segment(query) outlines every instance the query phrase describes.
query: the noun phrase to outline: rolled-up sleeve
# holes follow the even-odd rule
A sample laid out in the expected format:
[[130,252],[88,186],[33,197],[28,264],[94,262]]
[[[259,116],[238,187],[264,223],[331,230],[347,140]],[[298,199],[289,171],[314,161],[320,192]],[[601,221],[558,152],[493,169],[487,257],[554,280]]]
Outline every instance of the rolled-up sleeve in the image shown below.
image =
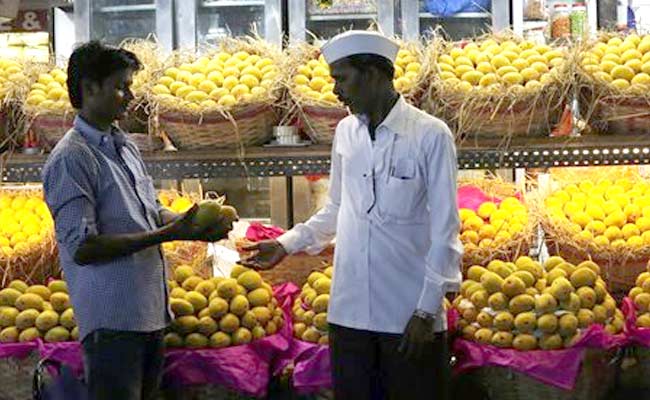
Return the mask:
[[432,243],[428,253],[423,286],[418,304],[418,309],[435,315],[441,308],[444,294],[457,291],[462,279],[460,264],[463,248],[458,238],[460,223],[457,206],[456,180],[457,176],[457,163],[455,147],[452,134],[445,126],[444,132],[438,132],[432,136],[431,144],[427,152],[427,163],[428,167],[427,187],[428,205],[430,212],[431,239]]
[[92,170],[92,163],[86,163],[81,157],[71,154],[59,156],[49,161],[44,169],[43,182],[46,202],[54,218],[57,242],[72,258],[79,247],[89,236],[98,234],[96,218],[96,201],[95,184],[97,177]]

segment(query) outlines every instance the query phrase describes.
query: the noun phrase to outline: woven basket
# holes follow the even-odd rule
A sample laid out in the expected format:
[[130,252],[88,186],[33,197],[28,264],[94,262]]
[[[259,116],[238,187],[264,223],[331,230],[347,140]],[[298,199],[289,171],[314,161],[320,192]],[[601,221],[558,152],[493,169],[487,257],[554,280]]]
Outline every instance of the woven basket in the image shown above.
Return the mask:
[[461,138],[493,138],[516,137],[539,137],[548,135],[552,127],[552,121],[559,120],[559,111],[553,111],[550,116],[541,101],[531,106],[527,101],[517,101],[509,105],[501,104],[496,110],[491,107],[485,107],[475,110],[464,118],[458,118],[463,107],[462,101],[450,101],[441,106],[432,106],[431,102],[436,99],[429,99],[425,104],[426,111],[439,116],[450,123],[455,133]]
[[647,134],[650,130],[650,105],[647,98],[627,98],[619,100],[612,98],[604,98],[598,101],[594,113],[592,124],[608,134],[617,135],[640,135]]
[[614,386],[617,366],[610,363],[615,356],[615,351],[588,349],[584,356],[581,370],[576,380],[575,387],[571,392],[541,382],[522,373],[503,367],[487,367],[479,368],[459,377],[459,380],[468,379],[482,388],[491,400],[594,400],[607,399],[610,390]]
[[154,134],[152,127],[150,111],[151,108],[148,102],[147,102],[141,98],[133,101],[130,106],[125,118],[120,121],[119,125],[121,129],[128,133],[132,133],[147,134],[147,133]]
[[471,266],[478,265],[486,266],[491,260],[513,261],[513,262],[522,256],[528,256],[533,241],[528,238],[517,241],[512,241],[504,245],[494,248],[476,248],[474,247],[464,252],[462,258],[462,270],[463,276],[466,276],[467,271]]
[[302,107],[301,117],[303,126],[310,137],[315,143],[324,144],[331,144],[334,138],[337,125],[344,118],[349,115],[347,109],[336,107],[328,107],[308,106],[306,105]]
[[4,107],[0,107],[0,151],[8,145],[8,139],[7,132],[9,131],[8,122],[9,121],[8,114],[8,110]]
[[178,267],[182,265],[187,265],[193,267],[194,273],[205,279],[212,277],[213,273],[212,268],[212,257],[209,257],[207,253],[207,243],[198,241],[183,241],[181,242],[177,242],[173,251],[169,251],[165,250],[165,259],[172,272]]
[[71,112],[63,114],[53,114],[49,113],[37,114],[33,119],[29,125],[29,129],[32,133],[46,150],[50,150],[54,148],[58,142],[66,134],[68,130],[72,128],[75,114]]
[[601,272],[601,276],[606,283],[609,290],[613,297],[620,301],[632,288],[636,286],[636,280],[639,274],[646,271],[649,260],[645,259],[626,258],[622,257],[605,258],[598,254],[584,249],[579,249],[547,239],[547,247],[550,255],[557,255],[569,262],[576,265],[586,260],[590,259],[600,266]]
[[[57,247],[53,229],[45,238],[34,247],[31,247],[30,252],[26,254],[13,254],[10,258],[0,254],[0,287],[6,286],[11,280],[20,279],[29,284],[41,284],[51,277],[58,277],[61,273]],[[0,194],[7,192],[14,194],[20,192],[30,192],[28,193],[41,192],[32,187],[22,189],[14,188],[9,189],[0,187]]]
[[629,355],[635,362],[634,364],[627,366],[622,366],[619,373],[618,385],[623,389],[635,389],[650,390],[650,382],[647,377],[650,376],[650,349],[648,348],[637,346],[633,346],[626,349],[630,351]]
[[264,144],[272,138],[272,127],[277,123],[277,116],[271,107],[267,104],[252,104],[233,110],[229,118],[224,114],[217,112],[201,116],[188,113],[160,111],[159,119],[161,128],[170,138],[179,150],[194,150],[210,148],[227,148],[240,146],[251,146]]
[[[301,286],[306,282],[309,275],[314,271],[322,271],[327,267],[333,265],[334,246],[329,246],[319,254],[314,256],[304,253],[299,253],[287,256],[284,260],[273,268],[269,270],[259,271],[263,279],[271,285],[276,285],[288,282]],[[245,240],[241,240],[236,243],[238,251],[242,259],[246,259],[250,255],[242,248],[250,243]]]
[[33,351],[30,355],[23,359],[10,357],[0,359],[0,386],[2,389],[0,392],[0,400],[33,400],[32,393],[33,376],[34,370],[39,360],[38,351]]
[[133,141],[141,152],[152,152],[161,150],[164,148],[164,144],[161,138],[157,137],[147,134],[134,133],[132,134],[127,134],[128,138]]
[[330,246],[318,255],[312,256],[305,253],[300,253],[288,256],[279,264],[271,270],[261,271],[262,278],[271,285],[275,285],[290,282],[302,287],[307,281],[308,276],[314,271],[321,271],[333,264],[333,258],[334,248]]

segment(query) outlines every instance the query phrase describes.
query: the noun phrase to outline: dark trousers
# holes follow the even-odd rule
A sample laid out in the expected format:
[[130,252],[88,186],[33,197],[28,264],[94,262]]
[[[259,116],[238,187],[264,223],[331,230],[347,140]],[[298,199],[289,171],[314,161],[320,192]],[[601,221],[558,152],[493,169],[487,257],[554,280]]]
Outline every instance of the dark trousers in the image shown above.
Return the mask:
[[449,362],[450,359],[446,332],[437,334],[435,342],[427,349],[426,354],[421,361],[415,362],[408,361],[398,351],[401,335],[372,332],[352,329],[330,324],[330,346],[334,392],[336,400],[368,400],[383,399],[416,400],[420,399],[435,400],[449,400],[449,394],[451,374]]
[[162,376],[164,356],[164,350],[163,331],[158,331],[149,333],[117,331],[101,329],[88,334],[83,342],[86,384],[89,388],[89,400],[152,400],[156,397]]

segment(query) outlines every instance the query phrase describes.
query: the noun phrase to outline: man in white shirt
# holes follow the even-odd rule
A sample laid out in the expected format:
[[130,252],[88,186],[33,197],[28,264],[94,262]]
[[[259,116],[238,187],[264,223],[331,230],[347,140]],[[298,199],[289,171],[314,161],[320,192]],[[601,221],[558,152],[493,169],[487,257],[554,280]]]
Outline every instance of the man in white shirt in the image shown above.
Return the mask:
[[336,235],[335,269],[328,313],[334,390],[337,399],[371,399],[379,395],[391,399],[447,399],[449,384],[449,355],[446,337],[447,326],[443,300],[447,293],[457,291],[461,281],[460,262],[462,247],[458,239],[460,225],[456,200],[456,183],[457,163],[453,135],[444,123],[406,103],[393,87],[394,61],[399,48],[395,42],[377,33],[361,31],[352,31],[336,36],[321,49],[336,82],[335,93],[353,114],[339,122],[332,149],[329,199],[326,206],[304,224],[300,224],[274,241],[261,242],[248,248],[256,253],[244,263],[259,269],[271,268],[289,254],[301,251],[319,253]]

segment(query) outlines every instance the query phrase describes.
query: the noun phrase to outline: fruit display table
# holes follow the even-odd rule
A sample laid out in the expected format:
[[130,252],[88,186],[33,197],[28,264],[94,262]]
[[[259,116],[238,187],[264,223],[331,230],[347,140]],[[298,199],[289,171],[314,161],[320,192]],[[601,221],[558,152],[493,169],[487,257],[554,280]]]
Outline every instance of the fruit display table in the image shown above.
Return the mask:
[[[198,349],[182,348],[169,349],[166,354],[166,364],[163,377],[164,387],[181,390],[186,387],[198,388],[203,387],[202,391],[209,394],[217,390],[235,392],[245,396],[260,397],[266,394],[275,358],[290,349],[292,324],[287,322],[278,333],[253,341],[248,344],[215,349],[207,348]],[[0,380],[7,387],[12,387],[12,400],[31,399],[31,377],[39,359],[50,359],[68,365],[76,375],[81,376],[83,372],[82,350],[79,342],[48,343],[39,339],[22,343],[6,343],[0,345]],[[274,288],[275,295],[282,307],[286,320],[290,321],[291,299],[298,289],[294,284],[284,284]],[[209,391],[208,386],[214,388]]]

